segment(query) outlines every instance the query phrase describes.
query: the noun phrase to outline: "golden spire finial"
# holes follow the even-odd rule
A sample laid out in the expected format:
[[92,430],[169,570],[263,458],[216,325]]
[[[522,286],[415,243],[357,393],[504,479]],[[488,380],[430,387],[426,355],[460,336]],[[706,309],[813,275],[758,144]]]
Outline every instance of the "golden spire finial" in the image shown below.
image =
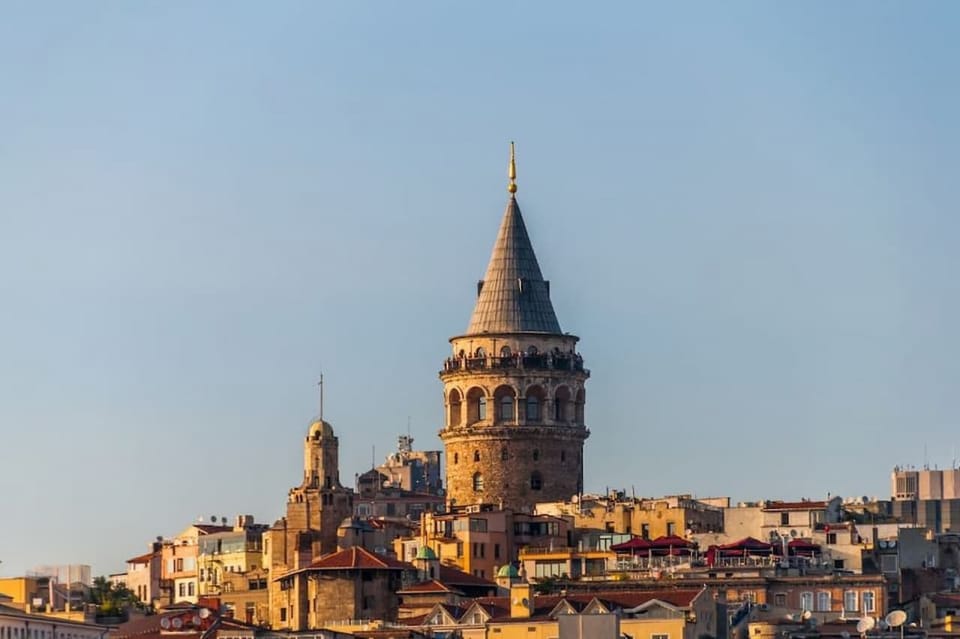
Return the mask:
[[507,189],[511,194],[515,194],[517,190],[516,177],[515,147],[513,140],[510,143],[510,158],[508,172],[509,183]]

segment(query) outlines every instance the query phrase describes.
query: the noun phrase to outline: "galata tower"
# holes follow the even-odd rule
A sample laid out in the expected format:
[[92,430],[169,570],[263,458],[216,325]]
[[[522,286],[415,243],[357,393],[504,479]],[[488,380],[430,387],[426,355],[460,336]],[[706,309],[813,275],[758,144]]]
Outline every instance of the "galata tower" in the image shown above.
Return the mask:
[[530,511],[536,502],[567,500],[583,491],[583,445],[589,433],[584,420],[585,383],[590,374],[576,348],[579,337],[562,332],[550,299],[550,283],[543,278],[518,205],[514,148],[511,142],[508,190],[510,194],[484,279],[478,283],[476,304],[466,334],[451,338],[452,352],[439,375],[444,385],[446,423],[440,434],[445,446],[448,502],[455,507],[477,504],[493,504],[518,511]]

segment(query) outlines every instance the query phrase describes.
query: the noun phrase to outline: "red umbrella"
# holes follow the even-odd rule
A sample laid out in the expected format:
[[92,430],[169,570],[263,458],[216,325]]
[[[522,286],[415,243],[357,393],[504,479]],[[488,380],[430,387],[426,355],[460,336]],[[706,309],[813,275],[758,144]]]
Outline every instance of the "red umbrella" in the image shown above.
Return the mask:
[[613,545],[609,548],[616,552],[625,552],[627,551],[636,554],[635,551],[645,551],[651,548],[651,542],[639,537],[632,537],[629,541]]

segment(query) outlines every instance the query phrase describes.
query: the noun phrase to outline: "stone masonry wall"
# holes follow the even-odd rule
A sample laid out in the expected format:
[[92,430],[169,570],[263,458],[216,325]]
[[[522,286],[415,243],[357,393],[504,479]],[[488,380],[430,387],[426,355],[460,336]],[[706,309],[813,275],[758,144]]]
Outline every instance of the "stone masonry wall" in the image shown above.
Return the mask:
[[[517,510],[532,510],[534,504],[541,501],[567,500],[582,490],[583,465],[582,454],[586,430],[580,428],[535,427],[488,427],[443,432],[447,456],[447,480],[448,500],[459,506],[481,503],[498,504]],[[475,473],[482,475],[482,490],[475,490]],[[533,476],[539,473],[539,489]]]

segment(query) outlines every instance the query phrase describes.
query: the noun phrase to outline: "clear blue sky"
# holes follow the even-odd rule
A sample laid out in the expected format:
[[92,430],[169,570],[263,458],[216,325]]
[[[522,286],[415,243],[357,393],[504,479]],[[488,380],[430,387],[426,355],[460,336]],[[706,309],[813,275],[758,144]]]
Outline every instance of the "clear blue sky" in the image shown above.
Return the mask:
[[464,331],[505,203],[506,142],[517,140],[521,204],[563,329],[581,335],[589,380],[586,488],[625,487],[646,495],[682,492],[750,498],[888,494],[889,468],[900,463],[950,464],[958,438],[958,266],[960,4],[943,2],[571,4],[554,3],[158,2],[5,2],[0,9],[0,574],[14,575],[38,563],[90,562],[98,572],[119,570],[156,535],[172,535],[199,515],[249,513],[270,522],[282,514],[287,489],[301,479],[301,440],[317,405],[316,379],[326,371],[328,417],[339,433],[344,483],[388,452],[410,419],[417,446],[437,448],[443,406],[438,372],[451,336]]

